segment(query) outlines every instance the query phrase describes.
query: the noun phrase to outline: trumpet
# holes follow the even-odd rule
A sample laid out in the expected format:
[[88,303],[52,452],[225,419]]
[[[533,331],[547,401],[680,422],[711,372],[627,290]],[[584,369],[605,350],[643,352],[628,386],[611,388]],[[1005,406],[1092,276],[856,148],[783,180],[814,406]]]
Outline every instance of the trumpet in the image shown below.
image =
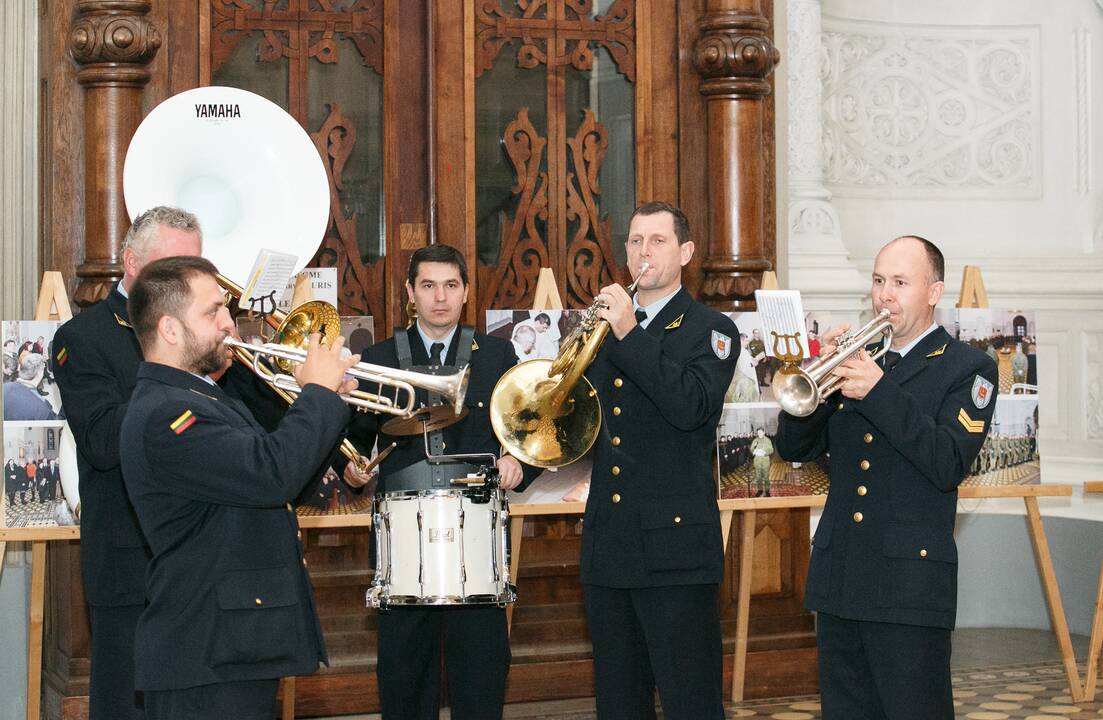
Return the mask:
[[[407,371],[361,362],[348,369],[346,375],[380,385],[380,392],[376,393],[354,390],[341,396],[346,403],[368,411],[409,417],[416,409],[416,387],[438,393],[450,401],[456,414],[461,412],[469,378],[469,368],[465,367],[450,375],[436,375]],[[307,352],[298,347],[273,343],[260,345],[247,343],[228,336],[222,342],[236,351],[243,351],[251,355],[251,368],[261,379],[278,389],[295,394],[303,390],[291,374],[272,371],[260,361],[265,356],[282,365],[291,365],[305,362]],[[395,390],[393,398],[383,394],[383,387]],[[405,392],[405,402],[399,402],[399,397]]]
[[771,385],[775,399],[786,413],[799,417],[809,416],[833,393],[841,387],[844,378],[833,374],[834,370],[848,358],[879,337],[883,337],[883,348],[870,357],[877,361],[889,348],[893,335],[893,329],[889,320],[890,311],[884,308],[873,320],[854,333],[845,333],[838,338],[836,348],[833,352],[820,358],[804,369],[793,363],[788,364],[780,369],[774,377]]

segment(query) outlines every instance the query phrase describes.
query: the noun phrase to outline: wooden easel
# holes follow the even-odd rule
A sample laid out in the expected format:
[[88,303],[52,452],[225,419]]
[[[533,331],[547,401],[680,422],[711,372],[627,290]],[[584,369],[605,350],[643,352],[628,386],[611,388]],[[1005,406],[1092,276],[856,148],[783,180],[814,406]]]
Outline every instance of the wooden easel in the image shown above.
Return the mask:
[[[1099,675],[1099,662],[1101,651],[1103,647],[1103,562],[1101,562],[1100,572],[1097,587],[1093,617],[1091,628],[1088,654],[1084,679],[1083,702],[1094,702],[1096,694],[1096,688]],[[1084,483],[1084,493],[1103,493],[1103,481],[1089,481]]]
[[[2,567],[8,541],[30,541],[32,553],[31,564],[32,572],[28,612],[29,616],[27,662],[27,695],[26,720],[39,720],[41,713],[41,689],[46,563],[46,542],[53,540],[70,540],[79,537],[79,527],[74,527],[0,529],[0,567]],[[44,273],[33,319],[37,321],[59,320],[66,321],[73,317],[61,272],[49,271]],[[0,512],[6,513],[6,497],[0,500]]]
[[[540,270],[534,293],[532,310],[562,310],[563,306],[554,275],[554,271],[550,268],[545,267]],[[516,585],[520,564],[520,556],[525,516],[521,515],[511,514],[510,523],[510,579]],[[510,604],[506,606],[507,624],[507,635],[511,630],[514,605]]]
[[[1036,494],[1022,495],[1026,510],[1029,532],[1056,641],[1059,647],[1066,676],[1069,682],[1070,694],[1075,703],[1085,700],[1065,613],[1039,508]],[[988,299],[981,271],[978,266],[965,266],[963,273],[960,295],[956,308],[989,308]],[[1015,489],[995,487],[991,488],[978,488],[981,492],[975,497],[996,497],[1002,495],[983,493],[984,490],[998,491]],[[1019,494],[1007,492],[1001,496],[1019,496]]]

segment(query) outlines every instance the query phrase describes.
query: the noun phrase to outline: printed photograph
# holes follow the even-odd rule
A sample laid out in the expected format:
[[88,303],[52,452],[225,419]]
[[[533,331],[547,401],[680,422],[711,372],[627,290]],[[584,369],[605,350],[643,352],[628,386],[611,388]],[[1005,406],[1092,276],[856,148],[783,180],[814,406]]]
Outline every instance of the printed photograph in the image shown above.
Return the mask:
[[[4,460],[3,489],[5,502],[4,523],[7,528],[35,528],[77,524],[79,508],[75,446],[62,436],[70,431],[62,422],[50,426],[4,422]],[[66,443],[71,448],[67,458],[63,450]]]
[[[3,321],[2,328],[3,352],[3,417],[5,421],[30,422],[54,422],[64,419],[61,397],[53,377],[50,361],[53,338],[60,323],[56,321]],[[63,350],[61,357],[54,359],[59,363],[64,363],[69,359]]]
[[774,446],[777,430],[779,407],[775,402],[750,403],[726,404],[717,431],[717,458],[718,498],[723,499],[736,499],[760,497],[786,497],[825,494],[828,488],[828,465],[826,455],[810,463],[790,463],[781,459]]
[[995,409],[989,433],[962,486],[991,486],[1037,484],[1041,481],[1039,448],[1037,435],[1039,393],[1037,368],[1035,312],[1027,310],[984,308],[951,308],[936,310],[935,320],[953,336],[987,353],[997,363],[999,383]]
[[486,315],[487,334],[509,340],[512,342],[520,362],[535,359],[554,359],[558,354],[561,340],[570,335],[571,331],[580,323],[585,311],[581,310],[487,310]]

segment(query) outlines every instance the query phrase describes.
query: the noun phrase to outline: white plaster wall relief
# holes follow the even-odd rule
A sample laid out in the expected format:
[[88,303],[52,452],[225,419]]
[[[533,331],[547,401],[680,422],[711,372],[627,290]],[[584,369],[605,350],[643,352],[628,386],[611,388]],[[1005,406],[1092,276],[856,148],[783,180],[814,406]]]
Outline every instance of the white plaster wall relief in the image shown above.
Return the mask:
[[1103,440],[1103,332],[1084,332],[1083,337],[1084,356],[1083,367],[1085,386],[1084,408],[1085,412],[1084,424],[1086,437],[1091,440]]
[[788,80],[789,108],[801,111],[791,113],[788,125],[789,165],[790,183],[813,182],[822,189],[823,172],[822,157],[822,133],[821,118],[817,110],[822,104],[822,91],[818,69],[823,65],[822,46],[820,42],[821,20],[821,0],[789,0],[787,11],[788,33]]
[[1041,196],[1040,124],[1040,34],[1038,26],[979,27],[893,24],[823,17],[823,161],[828,189],[839,195],[932,198],[1020,198]]
[[1074,171],[1073,189],[1080,196],[1086,196],[1094,189],[1093,166],[1091,90],[1092,85],[1091,44],[1092,40],[1089,30],[1084,27],[1078,27],[1073,32],[1071,47],[1073,54],[1075,93],[1075,110],[1073,120],[1073,130],[1075,139],[1073,165]]

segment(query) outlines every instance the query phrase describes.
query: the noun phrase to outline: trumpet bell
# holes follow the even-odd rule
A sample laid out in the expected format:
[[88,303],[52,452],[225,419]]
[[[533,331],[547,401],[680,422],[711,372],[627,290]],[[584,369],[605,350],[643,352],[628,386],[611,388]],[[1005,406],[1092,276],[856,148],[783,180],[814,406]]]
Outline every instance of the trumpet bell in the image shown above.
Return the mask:
[[536,359],[517,364],[500,378],[491,396],[490,415],[493,430],[500,443],[523,463],[543,468],[560,467],[569,464],[586,454],[592,446],[600,429],[600,407],[596,392],[585,376],[573,386],[562,409],[554,416],[548,413],[545,400],[549,392],[553,392],[559,383],[548,378],[552,360]]
[[803,370],[799,368],[784,368],[775,374],[772,384],[772,388],[775,399],[784,411],[796,417],[805,417],[813,413],[820,404],[820,390],[815,381]]

